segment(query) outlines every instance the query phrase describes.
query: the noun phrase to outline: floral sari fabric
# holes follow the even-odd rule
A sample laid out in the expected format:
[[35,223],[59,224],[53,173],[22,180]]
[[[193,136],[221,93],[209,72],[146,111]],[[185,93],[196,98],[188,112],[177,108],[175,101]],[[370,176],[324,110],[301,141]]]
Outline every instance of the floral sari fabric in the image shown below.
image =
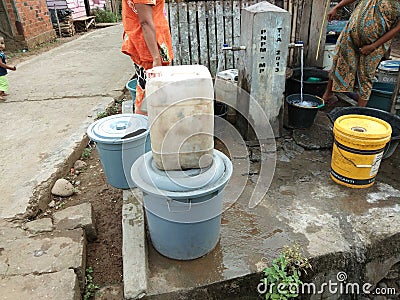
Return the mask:
[[361,0],[351,16],[349,21],[339,37],[335,49],[335,55],[330,73],[330,77],[333,81],[333,92],[347,92],[357,90],[361,100],[368,101],[372,87],[372,79],[374,78],[375,72],[382,58],[390,46],[390,41],[384,44],[368,55],[363,55],[358,51],[363,45],[367,45],[373,43],[388,31],[395,26],[400,15],[400,2],[397,0]]

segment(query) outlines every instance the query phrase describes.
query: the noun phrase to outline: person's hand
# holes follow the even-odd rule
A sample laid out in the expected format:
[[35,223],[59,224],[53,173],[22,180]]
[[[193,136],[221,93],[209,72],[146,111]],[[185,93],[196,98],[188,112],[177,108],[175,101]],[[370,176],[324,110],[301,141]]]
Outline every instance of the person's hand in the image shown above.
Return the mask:
[[366,45],[362,47],[359,49],[361,54],[365,55],[369,55],[371,53],[375,50],[375,46],[372,44],[368,45]]
[[337,9],[334,7],[328,11],[327,16],[328,21],[334,20],[333,19],[335,16],[337,12]]
[[162,66],[161,58],[160,57],[156,57],[158,58],[153,59],[153,67]]
[[12,66],[11,65],[10,70],[15,71],[16,70],[16,66]]

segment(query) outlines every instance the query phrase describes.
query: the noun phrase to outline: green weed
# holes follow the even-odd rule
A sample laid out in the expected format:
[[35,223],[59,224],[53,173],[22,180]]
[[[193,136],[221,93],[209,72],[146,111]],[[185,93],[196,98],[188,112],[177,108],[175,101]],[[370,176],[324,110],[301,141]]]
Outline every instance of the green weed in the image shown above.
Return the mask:
[[108,113],[105,111],[101,112],[100,111],[97,115],[96,120],[104,118],[108,116]]
[[96,8],[91,11],[91,14],[95,16],[95,21],[98,23],[113,23],[118,22],[118,16],[117,16],[112,12],[107,10]]
[[95,294],[95,293],[100,287],[94,283],[93,278],[93,269],[92,267],[88,267],[86,270],[85,283],[85,289],[83,297],[84,300],[88,300],[92,298]]
[[274,259],[271,266],[263,270],[264,276],[261,281],[266,289],[265,299],[280,300],[285,300],[295,298],[299,296],[299,289],[303,283],[300,278],[302,272],[306,272],[306,269],[311,269],[311,266],[307,258],[303,257],[299,247],[296,243],[293,247],[285,247],[283,251],[278,258]]
[[82,156],[81,154],[82,159],[86,159],[90,158],[91,154],[91,150],[92,152],[91,148],[85,148],[82,153]]

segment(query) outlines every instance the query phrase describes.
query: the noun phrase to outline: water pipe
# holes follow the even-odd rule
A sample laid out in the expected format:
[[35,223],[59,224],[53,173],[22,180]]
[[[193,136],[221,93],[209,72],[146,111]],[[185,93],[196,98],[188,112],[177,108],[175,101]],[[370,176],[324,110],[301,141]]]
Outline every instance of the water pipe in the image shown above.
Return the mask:
[[290,43],[288,46],[288,48],[292,48],[299,47],[303,48],[304,46],[303,42],[301,41],[296,42],[298,43]]

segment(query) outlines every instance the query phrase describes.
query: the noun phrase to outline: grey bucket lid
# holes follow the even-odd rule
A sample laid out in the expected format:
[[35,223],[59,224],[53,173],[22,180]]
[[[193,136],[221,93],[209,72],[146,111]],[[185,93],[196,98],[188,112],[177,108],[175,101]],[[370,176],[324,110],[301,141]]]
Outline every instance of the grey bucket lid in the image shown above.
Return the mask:
[[131,175],[132,179],[138,187],[147,193],[159,196],[164,196],[177,199],[192,197],[198,197],[209,194],[219,189],[225,185],[231,177],[232,171],[232,164],[228,157],[221,152],[214,149],[213,154],[213,163],[208,168],[202,169],[193,169],[181,171],[163,171],[158,169],[153,162],[152,152],[148,152],[135,161],[131,169]]
[[[124,142],[129,142],[138,139],[142,138],[148,134],[148,120],[147,116],[142,115],[138,114],[118,114],[103,118],[98,120],[90,125],[87,130],[87,133],[90,139],[96,142],[107,144],[120,144]],[[141,129],[146,131],[141,132],[140,134],[129,137],[129,135]]]

